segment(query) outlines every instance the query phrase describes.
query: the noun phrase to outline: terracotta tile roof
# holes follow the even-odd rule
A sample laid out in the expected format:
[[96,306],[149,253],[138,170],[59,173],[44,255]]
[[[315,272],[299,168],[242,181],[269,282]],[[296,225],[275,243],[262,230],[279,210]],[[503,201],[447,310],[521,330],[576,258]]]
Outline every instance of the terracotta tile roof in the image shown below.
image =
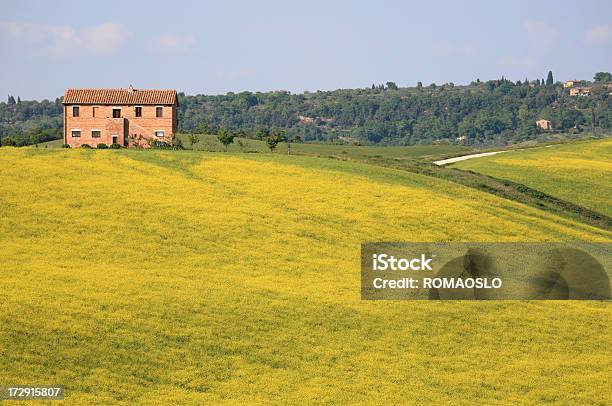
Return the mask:
[[125,105],[173,105],[177,99],[176,90],[144,90],[129,88],[127,89],[67,89],[64,96],[63,104],[102,104]]

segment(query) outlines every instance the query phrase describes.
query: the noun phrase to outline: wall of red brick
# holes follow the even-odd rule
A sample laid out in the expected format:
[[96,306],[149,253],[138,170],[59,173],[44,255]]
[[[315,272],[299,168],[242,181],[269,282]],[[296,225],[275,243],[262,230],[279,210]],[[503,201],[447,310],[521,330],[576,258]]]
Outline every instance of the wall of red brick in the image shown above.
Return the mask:
[[[163,106],[163,114],[161,118],[156,117],[156,106],[142,105],[142,117],[135,117],[135,106],[122,106],[102,105],[98,106],[86,105],[79,105],[79,117],[73,117],[73,105],[66,105],[64,118],[65,126],[64,130],[65,142],[72,147],[78,147],[84,144],[96,147],[100,142],[110,146],[113,140],[113,135],[117,135],[117,142],[122,145],[140,146],[147,147],[149,138],[171,143],[177,128],[177,106]],[[112,108],[121,108],[121,119],[112,118]],[[92,137],[92,130],[99,130],[102,135],[98,138]],[[72,130],[81,130],[81,137],[72,137]],[[164,137],[155,137],[155,131],[164,131]],[[96,107],[94,116],[93,111]]]

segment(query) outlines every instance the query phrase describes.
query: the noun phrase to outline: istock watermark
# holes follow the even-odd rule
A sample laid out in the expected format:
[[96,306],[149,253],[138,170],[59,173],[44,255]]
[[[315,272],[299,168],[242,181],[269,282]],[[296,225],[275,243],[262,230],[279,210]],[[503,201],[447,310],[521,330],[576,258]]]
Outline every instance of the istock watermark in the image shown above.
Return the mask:
[[363,243],[361,249],[361,295],[363,300],[496,300],[611,300],[610,273],[612,266],[612,243],[591,243],[583,242],[561,243],[382,243]]
[[373,270],[378,270],[382,271],[389,270],[399,270],[404,271],[409,269],[412,270],[432,270],[430,264],[433,258],[427,258],[426,254],[421,254],[420,258],[414,258],[410,259],[402,258],[396,258],[392,255],[382,254],[373,254]]

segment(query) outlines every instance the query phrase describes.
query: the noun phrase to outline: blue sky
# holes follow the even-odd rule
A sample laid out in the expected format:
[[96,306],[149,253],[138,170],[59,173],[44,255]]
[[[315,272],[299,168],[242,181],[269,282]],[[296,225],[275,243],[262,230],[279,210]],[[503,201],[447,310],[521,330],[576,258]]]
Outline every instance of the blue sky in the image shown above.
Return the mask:
[[417,81],[462,84],[478,78],[485,80],[505,76],[512,79],[541,78],[551,69],[556,79],[591,78],[596,71],[612,71],[612,1],[425,1],[419,2],[397,1],[218,1],[214,2],[160,1],[5,1],[0,2],[0,54],[3,60],[0,78],[0,95],[11,94],[26,99],[56,98],[68,87],[126,87],[131,84],[138,88],[173,88],[188,94],[221,94],[231,91],[263,91],[284,89],[295,92],[363,87],[392,80],[401,86],[414,86]]

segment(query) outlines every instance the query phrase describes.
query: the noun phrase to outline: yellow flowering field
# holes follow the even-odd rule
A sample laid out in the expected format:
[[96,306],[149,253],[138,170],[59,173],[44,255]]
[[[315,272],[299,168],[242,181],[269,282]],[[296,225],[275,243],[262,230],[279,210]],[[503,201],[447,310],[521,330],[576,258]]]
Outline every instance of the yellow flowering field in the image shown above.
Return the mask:
[[321,158],[260,154],[214,154],[195,151],[57,150],[1,148],[0,153],[0,267],[3,285],[0,289],[0,384],[65,384],[67,404],[227,404],[310,403],[333,404],[447,403],[510,404],[570,403],[607,404],[610,400],[611,336],[612,307],[607,302],[408,302],[366,302],[360,300],[360,243],[367,241],[612,241],[611,233],[441,180],[385,168]]
[[546,147],[514,151],[502,154],[459,162],[453,166],[461,169],[465,169],[521,183],[554,196],[583,206],[612,217],[612,138],[602,140],[577,142]]

